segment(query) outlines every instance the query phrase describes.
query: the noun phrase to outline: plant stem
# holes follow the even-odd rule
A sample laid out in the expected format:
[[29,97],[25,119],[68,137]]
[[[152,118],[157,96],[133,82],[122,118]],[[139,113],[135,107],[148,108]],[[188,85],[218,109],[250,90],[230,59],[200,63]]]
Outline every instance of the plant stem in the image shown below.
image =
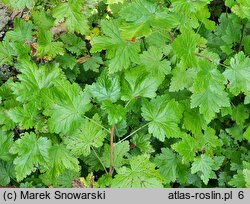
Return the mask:
[[239,47],[238,51],[239,53],[242,49],[242,48],[243,44],[242,46],[243,42],[244,35],[245,29],[245,24],[243,24],[241,30],[240,44]]
[[105,172],[106,172],[107,175],[108,173],[103,163],[100,158],[92,146],[91,148],[93,151],[95,155],[100,162],[103,167]]
[[127,136],[115,144],[116,145],[124,141],[139,131],[150,124],[150,122],[149,122],[145,124],[136,130],[131,133]]
[[110,132],[109,130],[100,124],[98,123],[94,120],[84,115],[83,116],[84,118],[94,123],[105,130],[105,131]]
[[112,178],[113,170],[113,150],[114,144],[113,146],[115,128],[115,124],[113,124],[110,132],[110,163],[109,174]]
[[127,108],[127,107],[130,103],[132,99],[131,99],[125,104],[125,108]]
[[[199,53],[194,54],[199,57],[203,58],[209,61],[209,62],[213,62],[213,60],[207,56],[203,55]],[[220,65],[227,68],[228,66],[221,63],[218,64]]]

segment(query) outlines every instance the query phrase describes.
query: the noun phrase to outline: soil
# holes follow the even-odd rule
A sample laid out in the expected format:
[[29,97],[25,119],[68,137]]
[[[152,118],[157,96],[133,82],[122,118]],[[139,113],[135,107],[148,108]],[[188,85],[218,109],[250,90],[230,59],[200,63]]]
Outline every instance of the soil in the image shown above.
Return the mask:
[[10,14],[7,10],[6,6],[4,4],[0,3],[0,38],[3,38],[4,34],[6,30],[6,26],[8,25],[10,18]]
[[[13,22],[12,13],[8,11],[8,9],[4,4],[0,3],[0,42],[2,41],[5,35],[5,33],[13,27]],[[0,62],[0,85],[6,81],[11,77],[12,77],[14,81],[17,80],[17,74],[18,74],[17,70],[13,67],[8,65],[2,64],[2,66]]]

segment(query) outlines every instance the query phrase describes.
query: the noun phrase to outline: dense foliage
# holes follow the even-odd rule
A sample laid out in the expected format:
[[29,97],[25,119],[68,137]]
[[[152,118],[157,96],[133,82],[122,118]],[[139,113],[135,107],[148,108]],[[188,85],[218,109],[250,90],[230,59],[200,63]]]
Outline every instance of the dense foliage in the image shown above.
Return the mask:
[[6,15],[1,14],[0,18],[7,18],[1,32],[0,53],[0,186],[35,187],[218,187],[250,187],[250,114],[250,1],[246,0],[73,0],[2,0]]

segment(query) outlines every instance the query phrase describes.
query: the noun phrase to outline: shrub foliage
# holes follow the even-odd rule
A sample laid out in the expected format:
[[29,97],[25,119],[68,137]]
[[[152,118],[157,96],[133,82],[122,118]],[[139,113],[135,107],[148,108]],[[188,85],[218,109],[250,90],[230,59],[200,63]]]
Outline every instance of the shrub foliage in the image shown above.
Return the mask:
[[140,188],[163,187],[250,187],[250,123],[249,112],[250,104],[250,4],[248,0],[132,0],[65,0],[2,0],[4,8],[9,15],[7,29],[3,28],[0,47],[0,186],[13,185],[19,187],[76,187],[77,182],[86,187],[136,187]]

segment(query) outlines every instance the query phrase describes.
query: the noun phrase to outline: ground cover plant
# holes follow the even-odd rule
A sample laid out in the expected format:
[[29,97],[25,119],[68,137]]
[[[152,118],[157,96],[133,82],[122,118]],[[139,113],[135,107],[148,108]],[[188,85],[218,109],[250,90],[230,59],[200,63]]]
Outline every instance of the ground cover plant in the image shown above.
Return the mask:
[[0,186],[29,187],[109,187],[113,188],[190,187],[250,187],[250,129],[249,125],[250,81],[250,2],[246,0],[81,0],[1,0],[0,9]]

